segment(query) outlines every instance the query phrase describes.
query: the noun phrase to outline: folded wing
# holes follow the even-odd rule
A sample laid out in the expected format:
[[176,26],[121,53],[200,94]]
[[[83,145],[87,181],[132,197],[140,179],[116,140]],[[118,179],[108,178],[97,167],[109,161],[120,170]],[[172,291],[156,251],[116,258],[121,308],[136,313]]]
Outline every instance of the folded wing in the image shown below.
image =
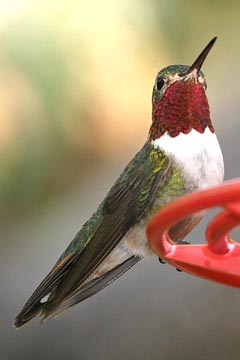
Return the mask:
[[[108,273],[91,282],[86,283],[89,276],[111,252],[133,225],[137,223],[143,216],[145,212],[152,203],[156,193],[163,184],[171,171],[171,163],[160,150],[154,148],[147,142],[141,150],[128,165],[111,189],[97,211],[83,227],[79,232],[48,275],[34,292],[16,319],[15,326],[19,327],[28,321],[41,310],[44,317],[58,313],[92,295],[106,286],[136,263],[140,259],[132,257]],[[48,300],[43,304],[43,298],[49,295]]]

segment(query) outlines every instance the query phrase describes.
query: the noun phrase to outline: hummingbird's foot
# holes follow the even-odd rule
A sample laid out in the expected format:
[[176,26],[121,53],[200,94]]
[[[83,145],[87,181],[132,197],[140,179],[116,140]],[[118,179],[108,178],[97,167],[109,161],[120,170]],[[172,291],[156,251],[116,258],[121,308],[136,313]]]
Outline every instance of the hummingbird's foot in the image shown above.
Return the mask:
[[[182,241],[180,240],[176,242],[176,245],[190,245],[191,243],[187,241]],[[159,257],[158,259],[161,264],[166,264],[166,263],[163,259]],[[179,272],[181,272],[183,271],[177,268],[175,269]]]
[[190,245],[191,243],[187,241],[182,240],[184,241],[180,240],[178,241],[176,241],[175,244],[178,245]]
[[166,264],[166,263],[163,259],[159,257],[158,259],[161,264]]

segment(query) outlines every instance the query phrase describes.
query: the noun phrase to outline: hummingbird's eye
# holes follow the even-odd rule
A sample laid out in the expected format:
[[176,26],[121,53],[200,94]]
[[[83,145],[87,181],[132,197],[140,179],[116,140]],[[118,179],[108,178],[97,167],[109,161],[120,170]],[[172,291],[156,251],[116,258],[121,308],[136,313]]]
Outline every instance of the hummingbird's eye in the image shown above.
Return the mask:
[[164,83],[165,83],[163,78],[161,77],[159,77],[157,78],[156,87],[158,91],[161,90],[162,86],[163,88]]

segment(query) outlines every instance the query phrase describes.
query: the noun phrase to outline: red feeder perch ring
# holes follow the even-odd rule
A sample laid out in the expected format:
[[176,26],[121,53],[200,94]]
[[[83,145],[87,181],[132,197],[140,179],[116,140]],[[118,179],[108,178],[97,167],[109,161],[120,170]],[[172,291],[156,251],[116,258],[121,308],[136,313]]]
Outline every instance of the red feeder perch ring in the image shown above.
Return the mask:
[[[240,224],[240,180],[227,182],[217,187],[210,188],[202,191],[197,191],[182,197],[165,206],[155,214],[148,224],[146,232],[150,246],[157,255],[173,266],[179,269],[194,275],[223,284],[240,288],[240,244],[229,238],[229,232],[234,228]],[[210,221],[206,230],[206,234],[207,244],[191,245],[177,245],[171,239],[168,232],[170,228],[181,220],[196,212],[212,208],[220,205],[224,209]]]

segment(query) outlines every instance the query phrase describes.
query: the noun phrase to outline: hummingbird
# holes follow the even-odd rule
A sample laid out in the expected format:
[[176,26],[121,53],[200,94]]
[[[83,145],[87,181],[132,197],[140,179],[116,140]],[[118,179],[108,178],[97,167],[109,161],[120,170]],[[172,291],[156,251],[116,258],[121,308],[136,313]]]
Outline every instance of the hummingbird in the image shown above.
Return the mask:
[[[147,139],[142,148],[129,163],[92,216],[82,227],[50,272],[33,293],[15,320],[15,327],[20,327],[40,312],[43,319],[54,317],[68,308],[92,296],[110,284],[144,257],[154,254],[148,243],[145,231],[147,223],[154,213],[166,204],[187,193],[221,183],[224,175],[224,166],[222,154],[210,116],[209,106],[206,94],[206,80],[201,68],[204,61],[215,42],[216,36],[206,46],[191,66],[183,65],[171,65],[159,71],[155,80],[152,96],[152,122]],[[192,215],[170,228],[170,233],[172,240],[180,244],[184,238],[197,224],[202,219],[204,212]]]

